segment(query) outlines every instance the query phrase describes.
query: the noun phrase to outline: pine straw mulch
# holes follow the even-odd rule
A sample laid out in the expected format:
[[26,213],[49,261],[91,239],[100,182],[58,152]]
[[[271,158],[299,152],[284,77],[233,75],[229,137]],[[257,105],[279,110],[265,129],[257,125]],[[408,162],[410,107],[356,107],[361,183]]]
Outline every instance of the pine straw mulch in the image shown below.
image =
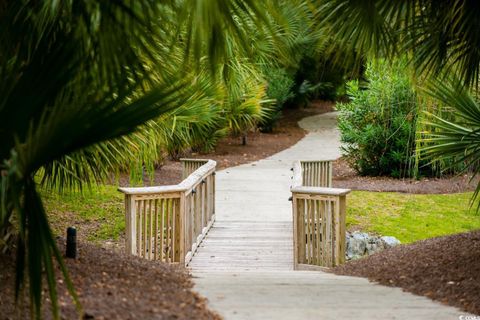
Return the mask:
[[[208,309],[205,300],[192,291],[192,283],[185,269],[177,266],[145,260],[128,255],[124,255],[114,252],[86,243],[80,243],[79,254],[77,260],[65,259],[71,277],[84,309],[83,319],[215,319],[222,318]],[[15,267],[14,262],[14,256],[0,256],[0,312],[0,319],[29,319],[28,305],[24,302],[15,310],[14,295]],[[62,319],[79,319],[70,297],[67,292],[60,271],[56,270],[59,292],[59,301],[61,308]],[[46,319],[50,319],[48,298],[44,297],[44,311]],[[64,250],[63,241],[59,241],[60,250]]]
[[363,259],[350,262],[332,269],[334,274],[364,277],[383,285],[400,287],[409,292],[427,297],[462,309],[468,312],[480,315],[480,231],[474,231],[454,235],[429,239],[406,245],[401,245],[372,255]]

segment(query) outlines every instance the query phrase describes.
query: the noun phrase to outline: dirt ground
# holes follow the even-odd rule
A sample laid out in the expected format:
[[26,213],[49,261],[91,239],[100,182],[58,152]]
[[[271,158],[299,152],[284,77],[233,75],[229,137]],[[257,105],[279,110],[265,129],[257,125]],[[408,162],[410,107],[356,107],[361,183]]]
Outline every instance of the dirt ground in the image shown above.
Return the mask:
[[406,291],[425,296],[443,303],[451,305],[480,316],[480,231],[474,231],[450,236],[434,238],[407,245],[401,245],[370,256],[366,258],[350,262],[342,266],[337,267],[332,270],[335,274],[365,277],[372,281],[388,286],[401,287]]
[[[177,266],[145,260],[128,255],[123,255],[86,243],[79,243],[78,260],[65,259],[69,273],[84,309],[83,319],[111,320],[124,319],[221,319],[221,317],[209,310],[206,306],[206,301],[191,290],[192,283],[185,269]],[[30,319],[27,304],[21,304],[15,309],[13,285],[14,281],[14,260],[12,256],[0,255],[0,320],[15,319]],[[78,319],[77,313],[58,270],[56,270],[59,293],[59,304],[61,308],[62,319]],[[45,319],[52,319],[47,307],[45,308]],[[59,241],[60,250],[64,251],[63,245],[64,241]],[[48,299],[44,298],[44,306],[48,307]]]

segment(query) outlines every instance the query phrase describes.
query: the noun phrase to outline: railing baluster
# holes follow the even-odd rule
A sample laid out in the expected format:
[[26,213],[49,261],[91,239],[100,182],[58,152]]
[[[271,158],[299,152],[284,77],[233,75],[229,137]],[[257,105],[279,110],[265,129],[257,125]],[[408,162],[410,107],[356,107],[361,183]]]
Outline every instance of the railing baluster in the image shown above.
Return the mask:
[[158,227],[158,199],[155,199],[154,202],[154,246],[154,255],[153,259],[156,260],[158,259],[158,236],[159,232]]
[[138,237],[137,241],[138,247],[137,254],[140,256],[142,256],[143,240],[143,236],[142,232],[143,224],[142,205],[142,201],[138,201],[138,211],[137,209],[138,215],[138,220],[137,227],[138,225],[137,231]]
[[165,234],[164,221],[166,208],[165,210],[165,200],[167,199],[161,199],[160,202],[160,243],[159,250],[160,256],[159,261],[164,261]]

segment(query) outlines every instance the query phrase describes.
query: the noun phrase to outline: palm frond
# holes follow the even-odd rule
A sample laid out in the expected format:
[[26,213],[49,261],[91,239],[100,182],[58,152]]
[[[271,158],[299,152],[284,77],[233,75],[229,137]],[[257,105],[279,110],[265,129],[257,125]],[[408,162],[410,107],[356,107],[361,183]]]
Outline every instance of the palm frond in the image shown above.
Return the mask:
[[[437,114],[426,112],[426,118],[424,122],[426,130],[422,132],[422,136],[419,142],[423,144],[420,150],[422,156],[434,162],[449,159],[454,159],[450,162],[450,166],[457,166],[461,164],[465,170],[474,168],[474,178],[478,173],[478,166],[480,159],[480,105],[470,94],[467,87],[460,81],[456,78],[451,78],[448,82],[437,80],[432,80],[424,91],[437,100],[441,106],[448,106],[449,110],[448,114],[437,112]],[[479,182],[472,198],[472,205],[478,197],[480,190],[480,184]],[[477,209],[480,210],[480,205]]]
[[478,81],[480,66],[480,36],[477,31],[480,26],[479,16],[480,12],[480,4],[475,1],[453,1],[409,0],[405,1],[385,0],[370,1],[366,0],[327,0],[321,2],[318,12],[318,18],[324,26],[330,30],[341,43],[348,44],[364,53],[389,57],[397,56],[398,52],[409,53],[418,73],[428,76],[438,76],[456,72],[467,85],[478,85]]

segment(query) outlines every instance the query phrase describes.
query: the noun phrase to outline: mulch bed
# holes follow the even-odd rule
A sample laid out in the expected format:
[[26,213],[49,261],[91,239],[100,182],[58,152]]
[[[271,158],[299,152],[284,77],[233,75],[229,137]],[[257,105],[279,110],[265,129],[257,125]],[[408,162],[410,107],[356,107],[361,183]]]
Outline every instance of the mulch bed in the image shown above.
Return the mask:
[[417,194],[442,194],[463,192],[476,190],[475,189],[480,177],[471,180],[471,175],[465,174],[458,176],[448,176],[440,178],[402,179],[398,179],[387,177],[379,177],[359,176],[348,164],[342,157],[333,163],[333,186],[339,188],[346,188],[354,190],[360,190],[380,192],[397,192]]
[[449,236],[434,238],[407,245],[401,245],[356,261],[349,262],[332,270],[335,274],[364,277],[372,281],[388,286],[400,287],[409,292],[427,297],[459,308],[472,313],[480,315],[480,231],[476,231]]
[[[185,269],[177,266],[142,259],[109,251],[87,243],[81,243],[79,249],[79,256],[77,260],[65,259],[71,277],[84,309],[83,319],[222,319],[218,315],[207,309],[205,300],[192,291],[192,283]],[[15,310],[14,291],[15,268],[13,256],[2,255],[0,261],[0,319],[29,319],[29,313],[27,304],[23,304]],[[57,270],[59,294],[59,303],[61,307],[62,319],[78,319],[78,316],[58,270]],[[45,310],[48,310],[48,302],[45,297],[44,302]],[[46,311],[45,319],[50,319],[51,315]],[[65,250],[61,243],[60,250]]]

